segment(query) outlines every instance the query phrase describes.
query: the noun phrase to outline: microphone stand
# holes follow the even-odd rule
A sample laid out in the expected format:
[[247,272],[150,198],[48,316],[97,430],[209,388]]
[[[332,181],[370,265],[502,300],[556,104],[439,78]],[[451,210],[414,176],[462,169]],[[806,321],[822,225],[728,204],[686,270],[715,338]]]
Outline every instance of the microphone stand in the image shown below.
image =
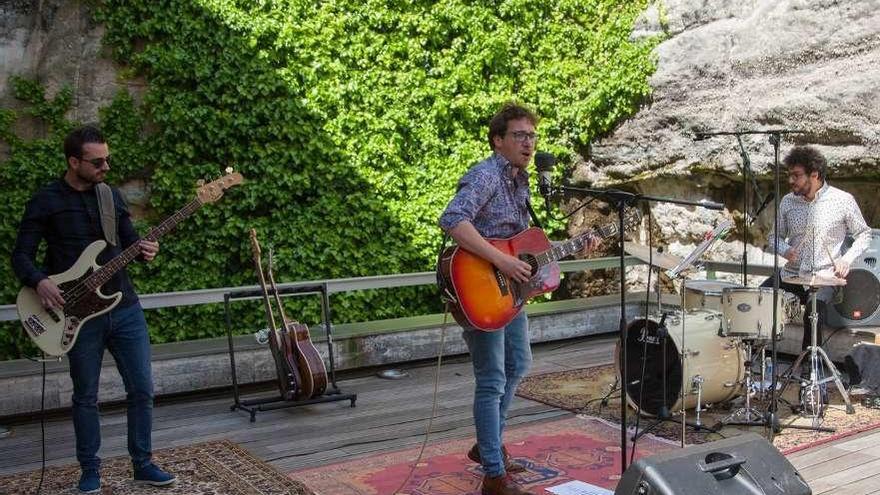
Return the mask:
[[[704,201],[693,201],[645,195],[614,189],[595,189],[574,187],[563,185],[554,190],[559,193],[593,197],[599,199],[616,208],[618,216],[618,236],[619,244],[618,248],[619,268],[620,313],[619,328],[619,343],[623,373],[621,392],[621,430],[620,434],[621,450],[621,475],[625,472],[627,465],[627,406],[626,395],[627,391],[626,374],[627,367],[626,336],[626,298],[624,237],[625,208],[639,202],[655,202],[704,207],[719,210],[723,209],[723,205]],[[682,373],[682,382],[684,383],[684,373]]]
[[[782,134],[803,134],[807,132],[798,130],[777,129],[773,130],[722,131],[712,132],[700,132],[695,134],[694,140],[702,140],[712,136],[721,136],[732,135],[738,138],[743,135],[768,135],[768,139],[774,150],[774,192],[773,196],[774,210],[774,228],[773,251],[774,255],[773,272],[773,294],[771,344],[771,360],[773,369],[778,370],[777,340],[778,330],[777,326],[779,289],[781,275],[779,271],[779,263],[777,251],[779,231],[779,209],[780,193],[779,150]],[[771,392],[769,408],[764,423],[768,431],[768,439],[772,444],[774,435],[781,430],[777,410],[777,375],[775,371],[771,377]],[[796,425],[789,425],[796,428]]]

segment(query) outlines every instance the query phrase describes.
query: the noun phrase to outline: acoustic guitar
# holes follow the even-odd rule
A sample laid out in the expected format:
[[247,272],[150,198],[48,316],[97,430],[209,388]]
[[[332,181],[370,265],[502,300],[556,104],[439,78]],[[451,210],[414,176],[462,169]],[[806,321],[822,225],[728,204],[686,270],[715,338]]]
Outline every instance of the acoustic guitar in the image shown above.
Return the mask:
[[[35,289],[28,287],[22,288],[17,297],[16,305],[20,321],[26,333],[45,355],[59,357],[67,353],[74,345],[82,325],[91,319],[112,310],[122,298],[121,292],[106,296],[99,289],[115,274],[140,255],[139,243],[134,243],[104,265],[99,265],[96,260],[108,243],[103,240],[97,240],[86,247],[72,267],[62,273],[50,275],[49,279],[56,283],[63,294],[65,302],[62,309],[45,309]],[[205,204],[214,202],[221,198],[225,190],[243,182],[242,174],[229,172],[223,177],[198,188],[194,199],[180,210],[149,231],[143,240],[156,241]]]
[[327,372],[321,355],[310,339],[309,328],[304,324],[290,320],[286,316],[281,298],[273,275],[273,259],[272,252],[270,249],[268,276],[276,303],[289,339],[289,344],[295,351],[301,382],[301,398],[305,399],[319,397],[325,393],[327,384]]
[[[591,237],[606,238],[618,234],[617,222],[586,232],[553,246],[542,230],[534,227],[527,229],[512,237],[503,239],[486,239],[489,243],[504,253],[515,256],[531,265],[532,271],[530,279],[524,283],[513,280],[489,262],[459,246],[449,246],[441,254],[438,266],[438,281],[450,302],[451,313],[459,325],[486,331],[498,330],[508,324],[519,312],[527,300],[541,294],[552,292],[560,285],[560,271],[557,261],[584,249]],[[632,210],[625,216],[624,227],[628,229],[639,224],[641,216],[637,210]]]
[[268,341],[271,353],[275,362],[281,396],[285,400],[297,400],[302,399],[302,390],[299,384],[302,382],[294,353],[289,341],[286,328],[279,328],[276,322],[265,276],[263,270],[261,256],[261,250],[255,229],[250,229],[250,240],[257,277],[262,290],[263,301],[270,332]]

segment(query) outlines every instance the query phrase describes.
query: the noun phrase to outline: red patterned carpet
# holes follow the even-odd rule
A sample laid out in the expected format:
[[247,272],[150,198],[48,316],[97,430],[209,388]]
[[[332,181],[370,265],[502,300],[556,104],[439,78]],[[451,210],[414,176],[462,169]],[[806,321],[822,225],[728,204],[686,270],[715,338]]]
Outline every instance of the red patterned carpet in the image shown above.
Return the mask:
[[[526,467],[528,471],[514,476],[520,483],[535,491],[575,479],[611,489],[618,483],[620,469],[619,429],[599,419],[580,417],[569,417],[565,419],[512,428],[505,435],[505,442],[514,459]],[[393,495],[409,473],[418,455],[419,447],[396,452],[377,454],[353,461],[292,472],[290,476],[302,482],[318,495]],[[473,438],[435,443],[428,446],[413,476],[398,493],[402,495],[477,495],[482,474],[480,467],[467,459],[466,453],[473,443]],[[637,458],[675,448],[669,442],[647,435],[638,443]]]

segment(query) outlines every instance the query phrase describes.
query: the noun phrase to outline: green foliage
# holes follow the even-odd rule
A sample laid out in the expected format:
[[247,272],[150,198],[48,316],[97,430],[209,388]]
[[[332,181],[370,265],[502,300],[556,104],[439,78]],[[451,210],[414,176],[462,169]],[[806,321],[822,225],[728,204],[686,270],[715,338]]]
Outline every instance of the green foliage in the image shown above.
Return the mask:
[[[418,1],[166,0],[147,2],[104,0],[96,15],[106,26],[105,42],[128,74],[146,78],[149,88],[140,107],[124,92],[100,113],[115,159],[111,183],[146,175],[151,185],[150,214],[142,229],[176,210],[191,198],[195,179],[219,174],[227,164],[242,172],[248,181],[215,205],[206,206],[163,243],[158,262],[134,267],[132,276],[141,293],[255,284],[246,232],[256,227],[264,246],[274,246],[278,278],[284,282],[432,270],[440,238],[435,222],[454,192],[457,180],[470,166],[487,155],[486,122],[504,101],[516,100],[534,107],[542,117],[540,147],[569,159],[632,112],[650,91],[647,81],[655,66],[650,53],[657,40],[630,41],[632,23],[647,1],[595,0]],[[15,223],[29,193],[61,170],[57,132],[35,143],[20,143],[7,131],[11,118],[3,112],[0,131],[13,150],[0,175],[17,179],[0,187],[13,197],[0,227],[3,244],[11,247]],[[333,297],[334,321],[358,321],[428,313],[441,310],[433,287],[361,292]],[[221,307],[148,311],[154,341],[167,341],[219,335],[222,331]],[[22,83],[18,96],[32,105],[33,113],[56,127],[70,101],[69,92],[47,102],[39,87]],[[320,307],[310,301],[294,301],[288,309],[304,321],[317,322]],[[263,318],[253,306],[243,314],[241,328],[254,328]],[[5,283],[0,297],[12,303],[17,283]],[[12,281],[7,267],[0,276]]]

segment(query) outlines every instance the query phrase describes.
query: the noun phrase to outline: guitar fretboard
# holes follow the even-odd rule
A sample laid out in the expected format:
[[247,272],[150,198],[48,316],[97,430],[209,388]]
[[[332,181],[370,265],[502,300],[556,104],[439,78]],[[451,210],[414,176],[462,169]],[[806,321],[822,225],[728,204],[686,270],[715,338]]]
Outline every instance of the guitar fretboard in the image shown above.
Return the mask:
[[[73,303],[84,294],[96,290],[105,283],[140,254],[140,248],[138,243],[134,243],[100,268],[75,287],[67,294],[68,302]],[[202,206],[202,200],[196,198],[148,232],[143,238],[145,240],[154,241],[170,231]]]
[[582,250],[586,247],[588,239],[592,237],[606,238],[617,234],[618,231],[617,224],[613,223],[578,235],[566,241],[559,244],[544,252],[535,256],[539,267],[549,264],[574,254]]

